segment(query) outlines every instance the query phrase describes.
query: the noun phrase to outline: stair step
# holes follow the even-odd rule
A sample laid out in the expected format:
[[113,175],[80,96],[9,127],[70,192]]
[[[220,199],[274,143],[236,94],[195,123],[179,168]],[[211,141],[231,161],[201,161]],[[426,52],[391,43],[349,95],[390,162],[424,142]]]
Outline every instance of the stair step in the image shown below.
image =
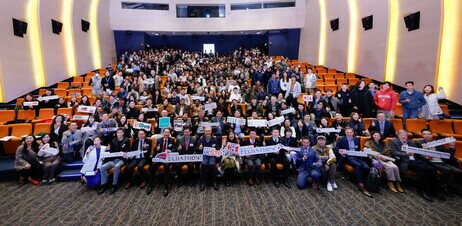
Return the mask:
[[64,170],[58,175],[57,180],[60,181],[76,181],[80,180],[81,175],[80,170],[81,169],[72,169],[68,170]]
[[61,167],[62,171],[63,170],[79,169],[80,170],[83,166],[84,165],[82,161],[78,160],[80,161],[76,161],[72,163],[65,163],[67,162],[62,163],[60,167]]

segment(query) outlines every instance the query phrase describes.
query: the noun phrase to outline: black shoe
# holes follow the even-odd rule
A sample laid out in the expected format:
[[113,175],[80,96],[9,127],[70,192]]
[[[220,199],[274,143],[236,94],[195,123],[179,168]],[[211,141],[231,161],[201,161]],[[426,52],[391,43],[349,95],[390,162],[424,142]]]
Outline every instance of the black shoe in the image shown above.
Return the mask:
[[443,189],[442,187],[442,191],[446,196],[451,197],[455,197],[455,194],[454,193],[450,191],[451,190],[446,187],[444,187]]
[[433,198],[430,197],[427,193],[423,191],[419,191],[418,194],[427,201],[432,202],[434,202]]
[[177,182],[177,186],[179,189],[182,185],[182,182],[180,181]]
[[200,191],[204,191],[205,189],[205,183],[201,183],[200,186]]
[[194,179],[193,181],[192,179],[189,183],[190,188],[191,187],[194,187],[195,185]]
[[288,180],[286,180],[285,179],[284,184],[287,188],[291,188],[291,186]]
[[163,191],[163,196],[166,197],[168,196],[169,192],[169,191],[166,187]]
[[147,195],[150,195],[151,194],[153,190],[153,186],[149,185],[151,186],[148,186],[147,191]]
[[213,188],[216,190],[220,189],[219,188],[218,183],[219,182],[215,181],[213,183]]
[[114,184],[112,187],[111,185],[110,191],[110,195],[113,195],[116,191],[116,187]]
[[97,195],[99,195],[103,194],[106,190],[107,189],[105,185],[103,185],[101,189],[97,192]]
[[280,182],[276,181],[275,180],[274,185],[276,188],[279,188],[279,183]]
[[446,196],[441,192],[440,191],[436,192],[435,196],[442,201],[446,201],[447,200]]

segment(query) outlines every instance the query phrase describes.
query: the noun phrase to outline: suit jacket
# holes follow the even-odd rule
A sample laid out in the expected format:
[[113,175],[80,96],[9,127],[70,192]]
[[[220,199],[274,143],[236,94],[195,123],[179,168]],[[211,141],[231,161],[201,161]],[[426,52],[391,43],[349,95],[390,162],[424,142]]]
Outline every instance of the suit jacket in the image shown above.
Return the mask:
[[[159,137],[156,141],[154,153],[155,154],[162,152],[163,152],[164,143],[164,139],[162,136],[160,139]],[[167,139],[166,150],[170,150],[172,152],[177,152],[176,142],[175,142],[173,138],[170,137]],[[159,147],[159,151],[158,149]]]
[[[121,145],[119,145],[118,138],[116,137],[112,139],[110,143],[110,148],[109,152],[111,153],[118,152],[128,152],[130,149],[130,141],[127,137],[123,137],[122,142],[121,140]],[[123,160],[125,163],[126,159],[122,157],[113,157],[111,158],[105,158],[103,162],[108,162],[117,159]]]
[[113,91],[115,90],[115,82],[112,76],[110,76],[102,78],[101,84],[102,84],[104,91],[107,89],[109,89]]
[[[280,144],[282,143],[283,138],[279,137],[278,138],[278,142],[275,142],[273,139],[273,137],[271,137],[265,140],[265,146],[270,146]],[[285,150],[281,149],[281,151],[280,149],[278,155],[280,155],[284,156],[285,154]],[[266,155],[269,157],[274,157],[278,154],[269,153],[271,154]]]
[[[401,140],[397,137],[389,141],[389,145],[392,157],[396,159],[398,165],[401,173],[406,173],[408,169],[409,157],[406,152],[402,151],[401,149],[403,144]],[[407,143],[410,147],[416,147],[415,141],[411,140],[408,140]]]
[[[278,102],[277,104],[277,102],[273,105],[269,100],[266,105],[266,112],[265,112],[267,116],[270,113],[274,112],[278,113],[280,109],[280,106]],[[275,107],[276,111],[274,111],[272,110],[273,106]]]
[[[448,149],[443,146],[444,145],[440,145],[435,147],[435,151],[450,153],[451,157],[450,159],[442,159],[443,162],[447,164],[449,164],[450,163],[452,158],[453,158],[455,153],[455,149],[448,148]],[[423,148],[423,146],[422,144],[426,143],[423,138],[419,140],[415,141],[416,145],[416,147],[421,148]],[[419,156],[422,158],[419,158],[423,161],[429,162],[429,160],[428,160],[422,156]]]
[[[384,124],[384,132],[382,136],[384,138],[391,137],[395,137],[396,135],[395,129],[391,121],[386,120]],[[380,133],[380,126],[378,120],[374,120],[369,127],[368,130],[372,132],[373,131],[379,131]],[[375,126],[371,125],[374,124],[375,124]]]
[[[254,143],[254,147],[259,147],[263,146],[262,141],[258,138],[256,138]],[[250,138],[246,140],[243,140],[240,144],[240,146],[247,146],[252,145],[250,141]],[[254,155],[250,156],[246,156],[246,158],[259,158],[263,156],[260,155]]]
[[[153,145],[152,140],[148,139],[145,138],[143,143],[147,145],[146,149],[143,144],[142,151],[146,151],[148,152],[144,154],[144,157],[148,163],[151,156],[151,152]],[[134,140],[133,141],[130,148],[131,151],[135,151],[139,150],[139,145],[140,139],[138,138]]]
[[[347,137],[342,137],[337,141],[336,146],[335,148],[337,152],[341,149],[350,150],[348,141]],[[358,138],[354,137],[353,138],[355,145],[355,151],[360,151],[360,140]]]
[[[71,146],[76,145],[81,145],[81,152],[83,149],[83,138],[84,134],[79,130],[76,130],[74,133],[74,138],[71,142],[72,134],[70,130],[68,130],[64,132],[62,137],[61,144],[63,144],[62,148],[63,155],[64,154],[69,153],[73,151],[73,150],[71,147]],[[67,144],[67,148],[65,144]]]
[[[175,108],[175,111],[174,112],[176,116],[181,117],[184,115],[180,115],[181,104],[177,104]],[[185,104],[184,106],[183,113],[183,114],[187,113],[189,115],[190,106]]]
[[178,146],[181,145],[182,149],[177,151],[181,154],[193,154],[197,153],[197,147],[196,139],[192,136],[189,137],[189,140],[188,151],[186,151],[186,138],[187,137],[183,136],[179,139]]
[[158,107],[158,112],[160,113],[164,110],[166,110],[168,114],[169,115],[173,114],[175,110],[173,106],[174,105],[169,104],[166,106],[162,104],[161,103]]

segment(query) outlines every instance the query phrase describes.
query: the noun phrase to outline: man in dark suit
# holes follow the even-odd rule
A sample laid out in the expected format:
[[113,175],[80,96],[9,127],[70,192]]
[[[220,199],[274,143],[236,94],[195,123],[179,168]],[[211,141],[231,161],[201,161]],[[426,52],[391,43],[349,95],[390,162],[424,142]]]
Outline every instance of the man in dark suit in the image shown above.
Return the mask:
[[[255,184],[259,185],[260,183],[259,179],[258,178],[261,168],[261,157],[263,156],[257,155],[250,155],[252,156],[248,156],[244,157],[244,163],[246,164],[248,173],[249,174],[248,179],[248,185],[253,186],[255,181]],[[247,140],[242,141],[240,145],[243,146],[249,146],[251,145],[255,147],[259,147],[263,146],[261,140],[257,138],[257,134],[254,128],[253,130],[253,127],[250,131],[249,135],[250,135],[249,139]]]
[[[285,154],[286,154],[286,150],[282,149],[277,153],[272,153],[267,155],[267,162],[270,164],[271,168],[271,173],[274,185],[277,189],[279,186],[279,182],[278,178],[277,165],[278,163],[283,165],[284,166],[282,176],[282,180],[284,184],[287,188],[290,188],[291,186],[288,180],[290,169],[290,162],[287,158]],[[272,136],[266,140],[265,141],[264,146],[268,146],[280,144],[282,143],[282,139],[279,135],[279,128],[275,127],[273,127],[272,132]]]
[[[160,153],[166,153],[177,152],[176,148],[176,144],[175,140],[171,137],[170,136],[170,129],[166,128],[168,129],[164,129],[163,133],[163,137],[160,138],[156,140],[155,147],[155,151],[154,155]],[[164,175],[164,188],[163,193],[164,197],[168,196],[169,192],[170,174],[170,164],[166,163],[163,163]],[[151,163],[150,169],[151,173],[150,179],[149,182],[149,186],[147,190],[147,194],[149,195],[152,191],[153,190],[156,173],[159,166],[159,163]]]
[[381,112],[377,114],[377,120],[372,121],[372,122],[368,129],[370,131],[379,131],[383,138],[391,137],[395,137],[396,135],[395,129],[391,121],[386,120],[386,116],[385,113]]
[[[180,155],[187,154],[196,154],[197,152],[197,148],[196,139],[192,136],[191,135],[191,128],[188,126],[183,129],[183,133],[184,135],[179,139],[178,144],[178,148],[177,148]],[[177,163],[174,167],[179,177],[178,180],[178,186],[181,186],[181,182],[180,178],[181,174],[181,169],[185,164],[188,168],[188,176],[187,176],[189,180],[190,186],[194,186],[194,178],[193,174],[194,166],[195,164],[199,169],[199,165],[191,162],[187,163]]]
[[277,97],[275,96],[271,96],[270,101],[267,100],[266,107],[266,113],[265,111],[266,116],[270,113],[278,113],[280,109],[280,106],[278,102],[277,101]]
[[407,132],[404,130],[398,130],[398,137],[393,139],[389,141],[389,145],[391,153],[393,158],[395,158],[400,169],[401,174],[405,175],[409,170],[416,172],[417,185],[418,193],[421,197],[428,201],[432,202],[434,199],[429,195],[437,184],[437,172],[434,168],[424,161],[422,161],[422,156],[409,152],[405,152],[401,150],[403,145],[407,145],[411,147],[418,147],[414,140],[409,140]]
[[[216,173],[217,171],[215,167],[217,157],[204,155],[203,160],[201,164],[200,177],[200,192],[205,190],[206,181],[207,177],[207,173],[210,173],[213,181],[213,187],[215,190],[219,190],[218,184],[216,178]],[[208,125],[204,130],[204,135],[199,139],[198,144],[199,152],[203,154],[204,147],[214,148],[218,150],[220,147],[220,143],[218,139],[212,135],[212,128]]]
[[369,174],[370,168],[368,162],[367,163],[368,157],[363,157],[351,156],[345,155],[345,151],[360,151],[360,142],[358,138],[354,137],[354,133],[353,129],[349,127],[345,129],[345,136],[339,139],[336,145],[335,149],[337,153],[339,161],[338,166],[339,168],[343,168],[343,164],[346,162],[354,168],[356,180],[358,183],[360,191],[365,195],[369,197],[372,197],[370,193],[366,189],[364,185],[364,178]]
[[107,73],[106,71],[105,77],[102,79],[101,84],[103,88],[103,90],[109,94],[113,94],[112,93],[115,89],[115,82],[113,78],[108,71]]
[[[426,147],[426,143],[432,142],[433,141],[432,131],[428,129],[422,129],[421,132],[423,139],[416,141],[417,147],[440,152],[445,152],[450,154],[450,159],[444,159],[436,157],[428,156],[423,156],[422,160],[426,162],[441,173],[441,183],[440,190],[448,196],[453,197],[455,194],[460,192],[458,188],[457,183],[462,180],[462,170],[455,166],[451,165],[451,161],[455,160],[457,161],[456,165],[458,166],[460,164],[458,160],[454,158],[455,150],[455,141],[448,144],[448,149],[441,145],[434,147]],[[440,199],[445,200],[445,196],[435,191],[435,195]]]
[[175,110],[174,112],[176,117],[182,117],[185,113],[189,115],[189,111],[190,109],[189,105],[186,105],[185,103],[185,99],[180,99],[180,104],[178,104],[175,106]]
[[138,174],[141,181],[140,188],[144,188],[146,185],[147,173],[144,169],[144,166],[149,163],[149,159],[152,146],[152,141],[147,139],[146,138],[146,131],[142,129],[138,131],[138,138],[133,141],[130,150],[135,151],[147,151],[147,153],[141,154],[131,158],[129,161],[127,171],[126,170],[127,176],[127,183],[125,189],[130,188],[133,182],[133,172],[136,167],[138,167]]

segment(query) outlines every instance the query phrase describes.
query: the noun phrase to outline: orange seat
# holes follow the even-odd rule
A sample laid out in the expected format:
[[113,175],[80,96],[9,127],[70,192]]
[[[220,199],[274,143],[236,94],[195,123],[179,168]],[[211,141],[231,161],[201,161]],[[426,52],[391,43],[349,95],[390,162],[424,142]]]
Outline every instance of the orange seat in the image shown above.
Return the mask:
[[73,78],[73,82],[84,82],[84,77],[77,76]]
[[335,79],[341,79],[345,78],[344,74],[342,73],[336,73],[334,76]]
[[82,88],[82,95],[84,95],[91,96],[92,94],[92,88]]
[[59,115],[64,115],[64,114],[68,116],[72,116],[73,114],[72,108],[58,108],[57,113]]
[[325,85],[328,86],[336,86],[336,80],[327,79],[329,80],[325,80]]
[[429,128],[433,133],[442,134],[454,134],[454,132],[452,126],[452,122],[447,120],[433,120],[429,121]]
[[338,71],[336,69],[330,68],[330,70],[329,68],[327,72],[330,73],[335,73]]
[[15,111],[13,110],[0,110],[0,124],[4,124],[2,123],[6,122],[15,120],[16,116]]
[[51,123],[36,123],[34,126],[34,135],[37,135],[41,133],[50,133],[51,125]]
[[441,108],[444,114],[449,115],[450,115],[449,112],[448,105],[440,104],[440,108]]
[[25,100],[25,98],[17,98],[16,101],[16,106],[22,105]]
[[349,78],[348,80],[348,84],[352,85],[356,84],[359,80],[356,78]]
[[45,88],[41,88],[43,89],[39,89],[39,94],[37,95],[42,96],[44,93],[45,95],[46,89]]
[[365,128],[369,128],[369,127],[371,124],[374,119],[375,121],[375,118],[362,118],[362,122],[365,124]]
[[403,108],[401,104],[399,103],[397,103],[395,110],[395,115],[399,117],[402,117],[403,115]]
[[356,75],[353,73],[346,73],[346,76],[344,76],[348,79],[352,79],[356,78]]
[[413,133],[420,134],[420,131],[425,128],[427,128],[427,121],[424,119],[407,119],[406,122],[406,130]]
[[360,150],[364,150],[364,148],[366,141],[371,137],[360,137]]
[[66,96],[66,89],[60,89],[56,88],[55,90],[54,88],[54,94],[59,95],[57,96],[62,97]]
[[32,124],[28,123],[23,123],[19,124],[12,124],[10,125],[11,129],[11,136],[13,136],[20,137],[24,135],[31,134],[32,132]]
[[395,118],[391,119],[391,121],[395,129],[395,131],[401,130],[405,129],[403,127],[402,119],[398,118]]
[[462,134],[462,120],[456,120],[458,121],[453,121],[453,126],[455,134]]
[[57,87],[59,89],[67,89],[69,87],[69,83],[67,82],[58,82]]
[[330,80],[334,80],[335,79],[334,75],[336,74],[325,74],[324,77],[325,80],[329,79]]
[[342,85],[343,83],[347,83],[347,79],[343,78],[339,78],[338,80],[337,78],[337,83],[338,85]]
[[18,110],[17,116],[17,120],[22,120],[29,121],[35,119],[36,115],[36,114],[35,110],[26,110],[20,109],[22,110]]
[[69,89],[67,92],[67,96],[71,96],[76,95],[78,96],[81,95],[82,91],[81,89]]
[[76,87],[81,87],[82,86],[82,82],[71,82],[71,86]]
[[48,119],[52,118],[55,114],[54,113],[54,109],[52,108],[42,108],[44,109],[40,109],[39,112],[38,119]]
[[4,137],[9,135],[9,128],[11,128],[7,125],[0,125],[0,138]]

